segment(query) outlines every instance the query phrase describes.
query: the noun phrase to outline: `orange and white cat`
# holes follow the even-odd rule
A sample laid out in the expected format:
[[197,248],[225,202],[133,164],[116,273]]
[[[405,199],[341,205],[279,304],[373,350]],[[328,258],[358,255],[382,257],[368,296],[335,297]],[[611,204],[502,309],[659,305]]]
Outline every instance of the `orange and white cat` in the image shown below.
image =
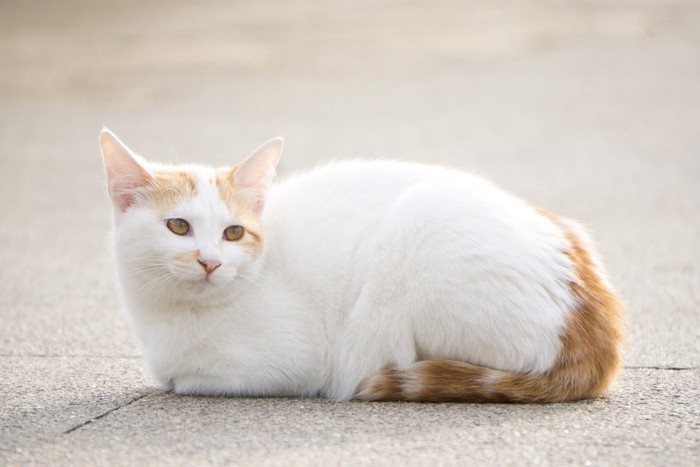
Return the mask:
[[621,364],[622,302],[613,292],[581,229],[574,223],[528,205],[477,176],[441,167],[390,161],[348,161],[329,164],[273,185],[273,179],[282,148],[282,139],[271,140],[233,168],[216,169],[195,165],[168,166],[151,163],[135,155],[108,130],[102,131],[100,141],[115,218],[114,245],[121,295],[151,373],[167,388],[182,394],[246,396],[321,396],[339,400],[477,401],[556,402],[600,396],[609,387]]

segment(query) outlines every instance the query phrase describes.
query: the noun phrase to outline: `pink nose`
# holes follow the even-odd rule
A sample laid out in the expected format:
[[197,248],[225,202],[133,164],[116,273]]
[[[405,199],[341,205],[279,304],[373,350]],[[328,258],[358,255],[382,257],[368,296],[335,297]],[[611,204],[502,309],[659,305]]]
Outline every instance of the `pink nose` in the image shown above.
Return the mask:
[[213,260],[206,260],[198,259],[198,263],[203,267],[207,274],[208,275],[218,268],[221,264],[219,261]]

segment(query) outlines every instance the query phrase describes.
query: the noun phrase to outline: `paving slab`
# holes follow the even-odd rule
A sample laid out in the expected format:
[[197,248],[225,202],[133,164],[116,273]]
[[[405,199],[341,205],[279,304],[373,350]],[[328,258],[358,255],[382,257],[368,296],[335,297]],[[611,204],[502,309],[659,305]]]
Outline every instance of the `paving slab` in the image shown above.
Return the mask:
[[26,357],[4,356],[0,360],[0,371],[4,376],[0,382],[0,399],[3,403],[0,419],[0,457],[12,452],[21,453],[24,449],[53,440],[113,410],[118,409],[138,398],[157,391],[144,372],[137,357],[82,357],[38,356]]
[[[279,399],[182,397],[170,394],[143,392],[136,396],[130,395],[117,410],[111,409],[97,420],[66,432],[67,425],[56,424],[54,436],[9,454],[7,460],[45,464],[68,463],[88,464],[99,463],[131,464],[159,459],[159,463],[204,463],[244,465],[377,464],[387,460],[405,465],[446,464],[472,465],[535,463],[551,465],[574,464],[611,465],[624,458],[624,464],[692,465],[698,461],[697,435],[700,428],[700,408],[697,404],[697,394],[687,390],[700,384],[700,371],[625,370],[613,394],[601,400],[545,406],[490,404],[339,403],[318,399]],[[108,398],[98,391],[92,391],[102,399]]]

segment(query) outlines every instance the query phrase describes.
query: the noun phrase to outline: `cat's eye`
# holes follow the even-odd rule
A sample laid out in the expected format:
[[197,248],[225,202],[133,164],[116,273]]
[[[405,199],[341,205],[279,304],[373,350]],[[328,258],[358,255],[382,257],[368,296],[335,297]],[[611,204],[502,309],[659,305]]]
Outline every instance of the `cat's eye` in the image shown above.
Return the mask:
[[225,240],[230,241],[235,241],[239,240],[243,237],[245,229],[241,226],[235,225],[236,226],[231,226],[225,229],[223,235]]
[[169,219],[165,222],[169,230],[178,235],[184,235],[188,233],[190,229],[189,223],[183,219],[177,218]]

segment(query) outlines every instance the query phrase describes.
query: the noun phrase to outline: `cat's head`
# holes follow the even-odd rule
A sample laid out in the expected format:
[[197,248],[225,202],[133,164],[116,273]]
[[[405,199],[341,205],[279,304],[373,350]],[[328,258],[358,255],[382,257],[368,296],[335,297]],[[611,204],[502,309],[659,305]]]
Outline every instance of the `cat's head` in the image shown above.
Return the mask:
[[113,134],[105,128],[99,138],[115,217],[115,251],[119,274],[125,293],[141,300],[156,301],[220,300],[241,292],[258,273],[264,254],[264,237],[261,219],[268,191],[282,148],[282,138],[272,139],[234,167],[218,169],[199,166],[167,166],[148,162],[133,153]]

